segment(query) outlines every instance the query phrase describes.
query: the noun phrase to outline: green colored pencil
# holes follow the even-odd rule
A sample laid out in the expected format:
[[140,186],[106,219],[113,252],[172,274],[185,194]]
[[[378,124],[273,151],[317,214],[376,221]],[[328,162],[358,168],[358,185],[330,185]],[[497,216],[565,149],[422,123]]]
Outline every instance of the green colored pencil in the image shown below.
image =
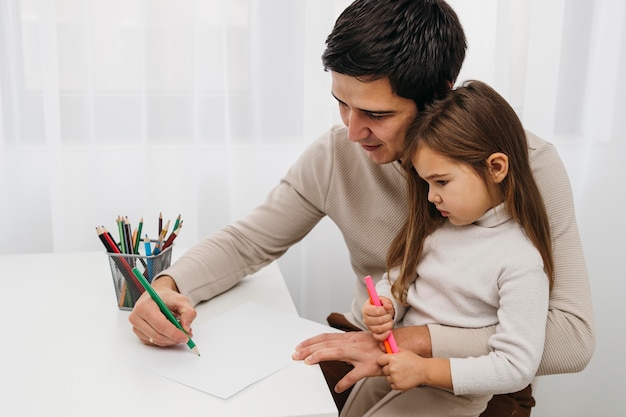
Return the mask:
[[132,253],[139,254],[139,245],[141,238],[142,229],[143,225],[143,217],[142,217],[139,222],[137,230],[136,239],[134,243],[134,252]]
[[[187,333],[179,322],[163,301],[145,278],[141,272],[135,267],[133,267],[132,270],[134,274],[154,301],[156,302],[159,307],[161,311],[168,319],[172,323],[181,330],[187,334]],[[200,352],[191,338],[189,337],[187,344],[190,349],[200,357]]]
[[122,254],[123,253],[127,253],[125,241],[124,225],[123,220],[120,215],[119,217],[118,215],[117,222],[119,235],[120,239],[120,245]]
[[181,214],[179,214],[176,219],[172,231],[173,232],[178,228],[181,218]]

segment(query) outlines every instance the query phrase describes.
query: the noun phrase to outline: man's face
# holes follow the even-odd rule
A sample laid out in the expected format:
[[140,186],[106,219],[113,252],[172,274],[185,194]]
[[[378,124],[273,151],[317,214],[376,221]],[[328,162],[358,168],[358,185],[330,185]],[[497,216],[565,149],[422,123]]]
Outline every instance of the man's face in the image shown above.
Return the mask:
[[397,160],[401,157],[405,144],[405,134],[409,126],[417,115],[417,107],[412,100],[400,97],[393,92],[387,78],[364,82],[354,77],[332,72],[332,93],[339,103],[340,114],[343,122],[348,128],[348,137],[351,141],[356,142],[363,148],[373,162],[383,164]]

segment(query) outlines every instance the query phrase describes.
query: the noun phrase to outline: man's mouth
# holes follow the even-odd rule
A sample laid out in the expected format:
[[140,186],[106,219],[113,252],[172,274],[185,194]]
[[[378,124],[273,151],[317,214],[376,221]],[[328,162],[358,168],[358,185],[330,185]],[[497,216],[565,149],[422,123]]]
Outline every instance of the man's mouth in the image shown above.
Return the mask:
[[367,151],[373,151],[379,148],[382,145],[371,145],[361,144],[362,148]]

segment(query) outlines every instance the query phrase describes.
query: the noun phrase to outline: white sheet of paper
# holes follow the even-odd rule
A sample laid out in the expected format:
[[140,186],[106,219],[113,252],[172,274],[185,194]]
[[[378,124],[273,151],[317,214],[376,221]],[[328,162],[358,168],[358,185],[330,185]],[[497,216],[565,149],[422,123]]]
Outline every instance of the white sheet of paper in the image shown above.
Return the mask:
[[289,365],[293,361],[291,357],[296,345],[305,339],[321,333],[340,332],[335,329],[315,322],[267,308],[255,303],[249,302],[201,323],[194,325],[194,341],[202,356],[197,356],[185,345],[168,348],[146,348],[133,358],[133,363],[162,376],[215,396],[226,399],[252,384]]

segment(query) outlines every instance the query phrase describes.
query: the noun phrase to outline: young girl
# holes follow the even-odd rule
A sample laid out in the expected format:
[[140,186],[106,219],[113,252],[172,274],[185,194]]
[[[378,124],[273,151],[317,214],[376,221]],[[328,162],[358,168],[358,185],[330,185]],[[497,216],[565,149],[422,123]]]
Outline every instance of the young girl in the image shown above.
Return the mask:
[[366,303],[363,308],[364,321],[377,340],[385,340],[393,325],[420,325],[432,323],[468,328],[481,328],[497,324],[489,339],[490,354],[481,357],[465,358],[425,358],[406,350],[381,356],[379,362],[385,376],[365,379],[357,384],[341,416],[409,415],[414,416],[477,416],[484,410],[492,394],[520,391],[529,384],[536,373],[543,351],[549,292],[553,275],[551,244],[547,215],[529,165],[525,133],[514,111],[500,95],[484,83],[473,81],[462,86],[421,114],[415,125],[408,133],[403,165],[408,174],[409,213],[406,222],[388,252],[388,272],[376,286],[384,306],[376,307]]

